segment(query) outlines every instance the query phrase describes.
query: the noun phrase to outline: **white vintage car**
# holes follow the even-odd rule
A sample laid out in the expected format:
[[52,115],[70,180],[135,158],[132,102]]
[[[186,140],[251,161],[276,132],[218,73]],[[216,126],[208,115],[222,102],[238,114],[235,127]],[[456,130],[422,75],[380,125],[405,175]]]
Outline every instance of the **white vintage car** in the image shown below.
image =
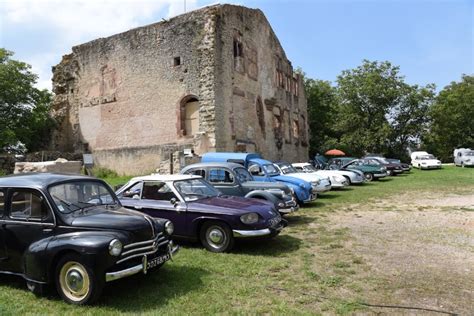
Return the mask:
[[454,164],[457,166],[465,167],[466,166],[474,166],[474,150],[467,148],[460,148],[454,150]]
[[363,172],[358,170],[319,170],[315,168],[309,163],[293,163],[292,166],[300,172],[303,172],[311,174],[318,174],[327,176],[333,181],[339,182],[343,182],[343,177],[347,182],[349,184],[356,184],[363,183],[365,180]]
[[311,183],[313,188],[313,192],[322,193],[328,191],[332,188],[331,182],[329,178],[325,176],[314,174],[309,174],[300,172],[293,168],[291,164],[282,161],[274,163],[275,168],[279,171],[281,175],[289,176],[293,177],[298,178]]
[[424,169],[438,169],[442,168],[441,161],[437,159],[431,154],[428,153],[424,151],[418,151],[411,153],[411,163],[413,167],[418,168],[421,170]]

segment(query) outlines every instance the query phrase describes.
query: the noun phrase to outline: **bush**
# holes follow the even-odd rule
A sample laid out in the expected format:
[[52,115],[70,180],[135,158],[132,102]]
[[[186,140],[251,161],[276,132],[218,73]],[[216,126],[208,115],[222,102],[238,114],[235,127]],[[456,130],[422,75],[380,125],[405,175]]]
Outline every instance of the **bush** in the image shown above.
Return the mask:
[[114,171],[106,168],[100,167],[94,167],[92,170],[92,175],[98,178],[103,178],[101,179],[108,178],[114,178],[118,177],[118,174]]

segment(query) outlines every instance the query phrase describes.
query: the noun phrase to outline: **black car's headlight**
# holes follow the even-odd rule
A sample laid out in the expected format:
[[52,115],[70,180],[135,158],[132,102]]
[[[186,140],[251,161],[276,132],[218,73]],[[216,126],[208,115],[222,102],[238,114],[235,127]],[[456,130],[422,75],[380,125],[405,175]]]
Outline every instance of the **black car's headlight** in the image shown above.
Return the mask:
[[109,244],[109,254],[113,256],[118,256],[121,254],[123,246],[119,239],[113,239]]
[[164,226],[165,228],[165,230],[168,235],[172,235],[174,231],[174,225],[171,221],[167,221]]
[[258,222],[259,217],[257,213],[248,213],[241,216],[240,219],[244,224],[253,224],[257,222]]

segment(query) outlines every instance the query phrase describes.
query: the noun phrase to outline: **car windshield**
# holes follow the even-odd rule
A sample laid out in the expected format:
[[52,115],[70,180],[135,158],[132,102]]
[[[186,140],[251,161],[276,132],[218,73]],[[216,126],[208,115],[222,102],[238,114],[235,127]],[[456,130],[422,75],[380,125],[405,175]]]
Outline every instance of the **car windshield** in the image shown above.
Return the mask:
[[113,206],[119,205],[118,201],[107,185],[98,181],[74,181],[52,186],[48,190],[56,205],[60,212],[65,213],[70,213],[78,210],[82,210],[88,207],[100,205]]
[[278,163],[277,165],[279,166],[283,174],[287,174],[296,173],[298,172],[291,164],[287,163]]
[[386,158],[380,157],[375,158],[382,163],[387,164],[391,163],[390,162],[390,160],[389,162]]
[[268,176],[274,176],[279,175],[279,171],[276,168],[276,167],[271,164],[266,164],[262,166],[263,169]]
[[425,155],[420,157],[420,160],[423,160],[436,159],[433,155],[429,154],[430,155]]
[[471,152],[467,152],[466,151],[465,156],[474,156],[474,151],[469,151]]
[[244,168],[237,168],[235,169],[234,170],[236,175],[239,181],[240,182],[242,183],[254,180],[251,174]]
[[314,166],[310,165],[307,165],[303,166],[304,171],[307,172],[316,172],[317,170]]
[[397,159],[385,159],[391,163],[401,163],[401,161]]
[[182,180],[174,182],[174,186],[178,191],[181,195],[185,201],[196,201],[196,200],[218,196],[221,193],[204,180],[199,178],[197,179],[192,179]]

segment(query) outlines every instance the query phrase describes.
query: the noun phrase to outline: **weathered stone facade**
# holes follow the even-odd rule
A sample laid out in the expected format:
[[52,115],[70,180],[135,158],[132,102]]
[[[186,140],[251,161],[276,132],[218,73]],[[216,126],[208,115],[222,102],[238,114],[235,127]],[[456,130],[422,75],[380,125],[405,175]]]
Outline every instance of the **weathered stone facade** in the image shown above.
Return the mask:
[[184,149],[192,149],[198,155],[208,151],[239,151],[258,152],[269,159],[306,160],[308,156],[306,101],[301,77],[296,75],[270,25],[261,11],[233,5],[215,5],[175,17],[171,19],[77,46],[53,70],[53,89],[56,95],[53,106],[54,115],[61,121],[60,132],[54,136],[53,147],[58,150],[93,153],[96,163],[126,174],[147,173],[158,168],[165,172],[171,156],[174,170],[179,169]]

